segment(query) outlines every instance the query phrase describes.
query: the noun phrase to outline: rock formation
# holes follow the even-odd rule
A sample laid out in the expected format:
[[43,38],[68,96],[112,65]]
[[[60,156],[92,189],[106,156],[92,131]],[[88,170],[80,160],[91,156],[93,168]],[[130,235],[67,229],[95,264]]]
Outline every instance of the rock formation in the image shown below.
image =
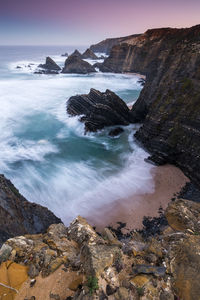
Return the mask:
[[68,53],[67,52],[63,54],[60,55],[63,57],[68,57]]
[[40,74],[58,74],[58,71],[62,70],[61,69],[55,62],[52,58],[48,57],[46,58],[46,62],[47,63],[38,65],[38,68],[43,70],[36,71],[35,73]]
[[140,36],[140,34],[134,34],[129,36],[117,38],[109,38],[102,41],[96,44],[90,46],[90,49],[94,52],[100,52],[104,53],[108,55],[110,54],[110,49],[111,51],[112,47],[121,43],[128,42],[134,38]]
[[84,59],[98,59],[98,58],[91,49],[87,49],[82,55],[81,58]]
[[70,56],[77,56],[81,58],[82,54],[76,49]]
[[200,57],[199,53],[200,45],[200,24],[194,27],[183,29],[177,29],[165,28],[150,30],[140,36],[135,38],[128,44],[124,44],[113,47],[109,58],[106,59],[102,66],[102,70],[106,69],[113,72],[136,72],[146,75],[146,82],[139,98],[132,109],[136,122],[144,122],[144,124],[136,134],[137,139],[152,153],[151,160],[159,164],[168,162],[176,165],[182,169],[196,184],[200,185],[200,158],[199,160],[200,146],[199,140],[200,132],[199,122],[200,116],[200,67]]
[[55,223],[61,222],[62,221],[46,208],[34,203],[28,202],[19,192],[14,186],[11,182],[2,175],[0,175],[0,245],[8,238],[16,235],[31,234],[42,232],[46,231],[50,224]]
[[79,56],[73,55],[71,56],[70,56],[66,59],[64,69],[63,67],[62,73],[71,73],[82,74],[86,74],[94,72],[96,72],[95,68],[92,65],[78,57]]
[[[163,299],[172,300],[176,299],[189,300],[195,300],[199,298],[200,292],[200,276],[199,272],[200,262],[200,229],[199,225],[200,217],[197,213],[200,209],[200,203],[196,203],[186,200],[179,199],[169,204],[166,215],[168,222],[159,234],[143,237],[144,228],[141,232],[134,230],[128,235],[123,235],[121,231],[117,237],[112,228],[106,228],[100,233],[96,232],[93,227],[89,225],[85,219],[79,216],[72,222],[68,228],[61,224],[54,224],[49,227],[46,233],[41,234],[20,236],[8,239],[0,250],[0,259],[2,272],[1,283],[17,287],[19,291],[16,296],[16,290],[11,290],[11,293],[16,300],[27,299],[55,299],[62,300],[69,299],[73,300],[88,299],[126,300],[139,299]],[[0,297],[8,292],[8,288],[0,286]]]
[[81,115],[81,121],[84,122],[86,131],[96,131],[106,126],[123,125],[129,125],[133,120],[132,114],[131,112],[123,100],[114,93],[109,90],[103,93],[94,89],[91,89],[89,95],[82,95],[72,96],[67,102],[67,110],[68,114],[73,115],[71,116]]

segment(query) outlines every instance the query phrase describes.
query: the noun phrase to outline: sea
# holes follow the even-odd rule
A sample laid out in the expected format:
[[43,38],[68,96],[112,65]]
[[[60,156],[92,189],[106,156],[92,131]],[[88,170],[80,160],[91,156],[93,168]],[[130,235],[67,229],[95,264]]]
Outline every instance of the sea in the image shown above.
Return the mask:
[[[151,170],[152,166],[143,160],[149,156],[135,141],[134,134],[139,125],[132,125],[125,127],[122,134],[113,138],[108,135],[110,128],[94,133],[84,134],[84,125],[80,122],[78,117],[69,117],[66,112],[66,103],[72,95],[89,93],[91,87],[103,92],[107,89],[112,90],[128,104],[133,104],[139,96],[142,87],[138,81],[139,77],[133,74],[96,73],[87,75],[68,74],[50,75],[33,74],[39,64],[45,62],[46,56],[50,56],[62,67],[66,58],[60,55],[65,52],[72,53],[76,48],[83,52],[87,47],[67,46],[0,46],[0,172],[10,179],[24,197],[28,200],[47,207],[67,225],[78,215],[91,216],[96,210],[100,211],[105,204],[111,204],[120,199],[124,201],[128,198],[138,194],[153,192],[154,188],[154,182]],[[91,64],[96,62],[88,60]]]

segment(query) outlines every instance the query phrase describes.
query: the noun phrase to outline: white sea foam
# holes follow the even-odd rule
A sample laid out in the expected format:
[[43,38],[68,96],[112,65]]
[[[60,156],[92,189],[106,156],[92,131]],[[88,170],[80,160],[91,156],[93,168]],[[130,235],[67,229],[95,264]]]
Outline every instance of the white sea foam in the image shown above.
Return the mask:
[[[10,79],[0,81],[0,102],[1,106],[0,115],[0,126],[1,130],[0,141],[1,145],[0,160],[0,172],[8,176],[27,199],[47,206],[67,223],[78,214],[90,214],[95,209],[99,209],[106,203],[110,203],[120,198],[124,198],[135,193],[143,193],[153,191],[154,186],[151,174],[152,166],[144,162],[144,158],[147,157],[147,153],[135,144],[133,138],[133,126],[126,127],[122,136],[114,139],[107,137],[107,130],[94,134],[84,135],[84,125],[78,121],[79,117],[73,118],[66,115],[66,101],[70,96],[89,92],[90,88],[95,88],[101,91],[108,89],[118,93],[132,90],[140,90],[140,84],[137,83],[138,77],[132,75],[99,73],[87,75],[66,74],[52,75],[38,75],[27,69],[28,61],[20,61],[25,67],[21,69],[15,69],[19,62],[9,65],[14,75]],[[61,64],[65,58],[59,57],[52,57]],[[35,61],[35,66],[43,61]],[[16,76],[17,72],[24,76]]]

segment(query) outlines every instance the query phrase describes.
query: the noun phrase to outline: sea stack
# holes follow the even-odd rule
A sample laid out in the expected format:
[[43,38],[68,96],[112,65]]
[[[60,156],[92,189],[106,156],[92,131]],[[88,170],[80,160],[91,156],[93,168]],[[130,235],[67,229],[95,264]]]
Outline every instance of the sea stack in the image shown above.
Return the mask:
[[86,74],[94,72],[96,72],[95,68],[87,62],[83,60],[79,57],[75,55],[71,55],[73,56],[70,56],[66,59],[64,69],[63,67],[62,73],[69,73],[82,74]]
[[98,58],[91,49],[87,49],[82,55],[81,58],[84,59],[98,59]]
[[73,116],[79,115],[83,115],[80,120],[80,121],[84,122],[86,131],[92,131],[94,132],[103,128],[106,126],[124,125],[125,126],[130,124],[133,120],[131,112],[124,101],[113,92],[109,90],[107,90],[103,93],[95,89],[91,89],[89,94],[85,95],[79,95],[70,97],[67,103],[67,113]]

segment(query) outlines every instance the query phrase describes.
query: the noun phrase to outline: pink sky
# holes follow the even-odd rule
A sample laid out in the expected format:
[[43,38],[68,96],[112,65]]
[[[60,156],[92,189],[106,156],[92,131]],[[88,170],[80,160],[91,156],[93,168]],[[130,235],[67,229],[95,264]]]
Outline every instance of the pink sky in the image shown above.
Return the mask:
[[96,42],[108,37],[112,37],[123,36],[135,33],[140,33],[150,28],[165,27],[188,27],[200,23],[200,0],[194,0],[187,1],[183,0],[170,0],[166,1],[160,0],[97,0],[8,0],[0,1],[0,44],[54,44],[71,45],[75,44],[86,45]]

